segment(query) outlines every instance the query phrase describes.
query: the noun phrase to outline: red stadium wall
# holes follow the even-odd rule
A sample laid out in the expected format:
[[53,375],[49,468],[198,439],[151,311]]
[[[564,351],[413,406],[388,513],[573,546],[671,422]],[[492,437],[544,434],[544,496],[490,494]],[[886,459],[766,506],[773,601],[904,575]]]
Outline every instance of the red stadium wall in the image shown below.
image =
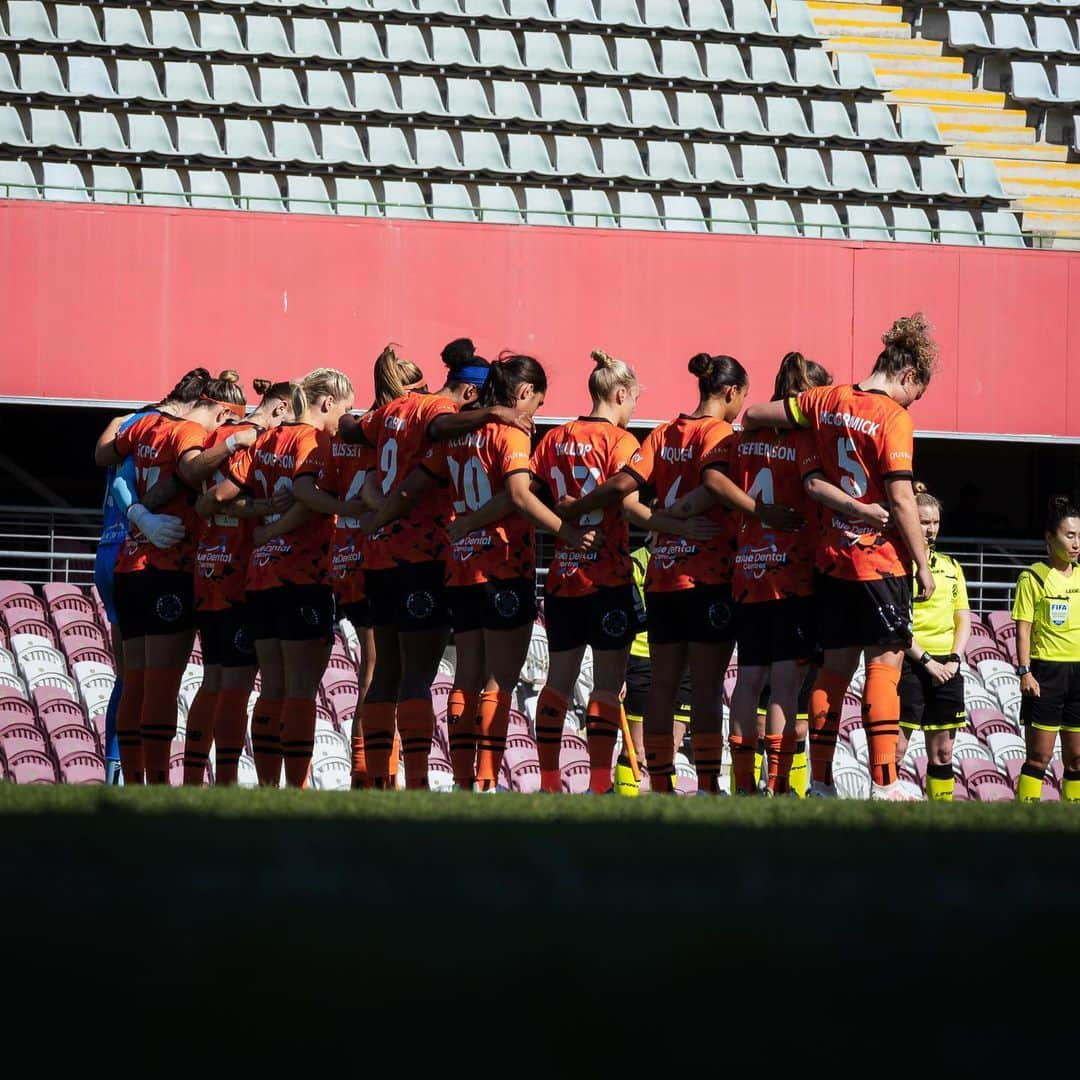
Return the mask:
[[547,367],[551,384],[544,416],[579,415],[588,405],[584,384],[589,348],[599,345],[637,365],[645,387],[638,418],[665,419],[696,401],[686,359],[701,349],[735,355],[751,370],[754,397],[768,396],[776,363],[787,349],[798,348],[828,366],[840,382],[865,374],[894,315],[923,308],[936,325],[941,347],[941,373],[913,413],[919,431],[1080,437],[1080,375],[1080,254],[536,227],[501,226],[0,201],[0,399],[155,400],[189,366],[238,367],[244,377],[288,378],[320,365],[339,366],[354,376],[359,406],[370,398],[370,363],[388,339],[439,379],[438,349],[450,338],[468,333],[489,358],[505,347],[536,354]]

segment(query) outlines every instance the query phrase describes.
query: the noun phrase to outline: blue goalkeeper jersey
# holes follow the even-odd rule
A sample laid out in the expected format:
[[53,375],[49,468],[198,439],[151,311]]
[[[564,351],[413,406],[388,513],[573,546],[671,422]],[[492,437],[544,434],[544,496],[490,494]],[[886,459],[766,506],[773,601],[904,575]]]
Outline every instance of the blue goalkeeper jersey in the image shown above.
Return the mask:
[[[118,474],[127,484],[133,494],[136,490],[135,459],[132,454],[117,466],[109,466],[106,471],[106,487],[103,505],[103,526],[99,545],[121,545],[127,537],[129,529],[127,517],[127,507],[120,507],[112,491],[114,480]],[[122,423],[118,429],[117,434],[126,430],[139,419],[157,410],[145,410],[133,415]]]

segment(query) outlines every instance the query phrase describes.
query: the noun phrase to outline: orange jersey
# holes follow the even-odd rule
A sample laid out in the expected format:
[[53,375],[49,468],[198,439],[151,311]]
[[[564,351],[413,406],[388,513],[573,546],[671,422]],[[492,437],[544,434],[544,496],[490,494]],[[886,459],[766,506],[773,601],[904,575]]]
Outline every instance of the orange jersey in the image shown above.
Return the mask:
[[755,500],[759,495],[763,503],[789,506],[801,512],[808,525],[798,532],[780,532],[767,528],[753,515],[742,515],[737,536],[733,583],[735,600],[749,603],[812,595],[816,540],[817,504],[807,495],[803,486],[804,477],[821,469],[814,438],[811,432],[766,429],[742,433],[732,449],[730,478]]
[[[453,493],[453,510],[455,515],[479,510],[504,489],[506,478],[515,473],[530,473],[531,438],[523,431],[498,423],[489,423],[476,431],[433,445],[421,466],[440,479],[449,478]],[[499,579],[533,578],[535,571],[535,530],[528,521],[515,511],[506,517],[472,532],[451,545],[446,582],[452,586],[468,586]]]
[[[653,430],[627,468],[639,478],[654,487],[658,504],[668,508],[698,486],[702,472],[709,468],[728,470],[734,430],[726,420],[710,417],[694,418],[683,415]],[[653,547],[645,583],[646,592],[667,592],[690,588],[697,584],[725,584],[732,580],[733,547],[736,524],[734,513],[719,506],[706,515],[723,528],[715,539],[700,543],[667,534],[657,534]]]
[[[860,502],[888,505],[886,481],[891,478],[911,478],[913,466],[913,426],[909,413],[882,391],[866,391],[851,385],[813,388],[786,402],[788,414],[796,425],[813,431],[824,477]],[[882,533],[869,526],[850,522],[826,508],[821,513],[822,533],[817,552],[817,567],[831,577],[861,581],[908,574],[912,559],[899,535],[890,529]]]
[[[557,500],[564,497],[579,498],[623,469],[640,449],[637,438],[606,419],[581,417],[549,432],[541,439],[533,456],[533,472]],[[592,593],[598,588],[628,585],[633,580],[628,528],[619,504],[581,516],[578,525],[598,527],[603,533],[602,547],[588,553],[568,550],[557,539],[554,556],[545,583],[545,592],[550,595],[573,597]]]
[[[230,458],[230,477],[257,499],[270,499],[280,491],[291,491],[295,479],[311,475],[321,487],[333,489],[327,474],[331,457],[329,436],[308,424],[289,423],[260,435],[253,447]],[[249,565],[246,587],[248,591],[257,591],[285,585],[327,584],[330,540],[334,527],[334,518],[316,513],[295,529],[254,548]],[[272,514],[263,519],[267,525],[277,521],[282,515]]]
[[[378,474],[383,494],[388,494],[400,487],[415,466],[421,463],[430,446],[427,429],[438,416],[458,411],[454,401],[439,395],[412,392],[368,414],[361,421],[364,434],[376,449]],[[367,569],[387,569],[403,564],[447,560],[446,524],[450,513],[449,486],[445,485],[427,494],[409,512],[368,537]]]
[[[245,597],[247,568],[251,557],[253,524],[252,519],[241,518],[225,513],[217,513],[209,520],[202,521],[196,549],[195,608],[201,611],[218,611],[243,602]],[[224,424],[210,437],[207,448],[218,445],[242,427],[257,427],[246,422],[239,424]],[[228,462],[217,469],[206,485],[207,490],[226,480]]]
[[[330,563],[331,582],[338,600],[342,604],[359,602],[365,598],[362,568],[366,546],[366,538],[360,530],[358,519],[338,516],[331,540]],[[376,452],[371,445],[346,443],[338,437],[331,440],[331,456],[330,471],[333,478],[332,485],[343,501],[357,499],[369,472],[375,466]]]
[[[165,413],[154,412],[137,421],[115,437],[114,447],[122,456],[135,455],[137,496],[140,501],[159,480],[175,475],[180,458],[191,450],[202,450],[207,440],[207,431],[195,422],[177,419]],[[192,572],[194,568],[195,542],[203,524],[194,510],[195,493],[186,488],[156,512],[180,517],[187,534],[177,545],[164,549],[155,548],[133,525],[118,555],[115,573],[135,572],[150,568],[169,571]]]

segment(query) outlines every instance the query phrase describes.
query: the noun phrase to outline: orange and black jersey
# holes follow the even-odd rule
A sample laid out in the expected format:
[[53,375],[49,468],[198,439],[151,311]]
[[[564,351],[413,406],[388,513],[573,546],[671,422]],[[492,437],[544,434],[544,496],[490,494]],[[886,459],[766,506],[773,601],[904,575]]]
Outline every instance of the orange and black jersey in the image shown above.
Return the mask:
[[[140,501],[159,480],[176,475],[180,458],[192,450],[202,451],[207,440],[207,431],[200,425],[157,410],[141,418],[117,435],[113,446],[121,456],[135,455],[137,497]],[[159,509],[158,513],[178,516],[185,527],[186,535],[178,544],[162,549],[157,548],[133,526],[118,555],[115,573],[134,572],[150,568],[189,573],[193,571],[196,540],[203,524],[194,510],[195,493],[185,486],[180,493]]]
[[[533,455],[532,470],[556,501],[565,497],[580,498],[627,466],[640,448],[637,439],[624,429],[603,418],[581,417],[549,432],[541,439]],[[581,516],[577,524],[582,527],[596,527],[602,532],[602,545],[588,554],[568,549],[558,539],[545,584],[546,594],[570,597],[589,594],[600,588],[624,586],[633,581],[628,528],[619,504]]]
[[[326,433],[306,423],[286,423],[260,436],[252,447],[233,455],[229,463],[229,475],[234,482],[258,499],[270,499],[279,492],[292,490],[295,479],[310,475],[323,490],[333,490],[327,471],[331,458],[330,439]],[[247,591],[259,591],[285,585],[327,584],[328,580],[330,540],[334,529],[334,517],[315,513],[295,530],[255,547],[250,560],[247,582]],[[263,520],[268,524],[277,521],[281,515],[271,514]]]
[[[366,536],[360,531],[358,519],[338,515],[331,541],[330,565],[331,583],[339,603],[356,603],[365,599],[364,581],[362,571],[366,549]],[[331,457],[328,472],[329,484],[343,501],[357,500],[368,474],[375,467],[376,452],[374,447],[366,443],[347,443],[340,436],[331,440]]]
[[[735,436],[731,424],[721,418],[681,416],[654,429],[625,468],[641,482],[651,484],[660,507],[669,507],[699,485],[703,472],[713,467],[729,472],[731,447]],[[645,592],[665,592],[691,588],[698,584],[726,584],[731,582],[736,516],[727,508],[716,507],[706,515],[722,527],[717,538],[702,543],[666,534],[657,534],[652,550],[645,585]]]
[[733,595],[738,602],[751,603],[809,596],[813,593],[813,573],[818,534],[818,505],[805,491],[804,478],[822,470],[814,437],[810,431],[762,429],[743,433],[734,443],[729,478],[753,498],[760,498],[763,503],[789,506],[801,513],[807,524],[797,532],[782,532],[768,528],[754,515],[740,515],[734,566]]
[[[247,571],[252,549],[253,520],[219,512],[201,523],[196,552],[195,606],[198,611],[219,611],[244,601]],[[262,432],[258,425],[246,422],[224,424],[211,435],[206,448],[217,446],[243,427],[253,427]],[[216,470],[212,478],[204,486],[208,490],[225,480],[228,469],[227,461]]]
[[[431,444],[429,427],[438,416],[458,411],[455,402],[444,396],[413,391],[366,415],[360,422],[364,437],[376,448],[378,476],[383,495],[388,495],[402,485],[414,467],[421,463]],[[443,482],[438,489],[429,493],[405,514],[369,537],[366,564],[367,569],[385,569],[404,564],[445,560],[447,556],[446,526],[450,511],[449,487]]]
[[[813,431],[824,477],[857,501],[888,506],[887,480],[912,478],[913,472],[913,424],[907,411],[882,391],[862,389],[852,385],[812,388],[784,403],[794,425]],[[879,531],[872,526],[848,521],[833,511],[821,511],[822,531],[816,559],[818,569],[830,576],[848,580],[864,581],[908,575],[912,559],[898,533],[892,530]]]
[[[489,423],[475,431],[432,445],[420,466],[443,482],[449,479],[453,492],[453,511],[455,515],[479,510],[504,489],[506,478],[516,473],[530,473],[530,436],[519,429],[499,423]],[[535,531],[530,522],[515,511],[505,517],[474,531],[451,544],[446,583],[455,587],[481,584],[491,580],[533,578],[535,573]]]

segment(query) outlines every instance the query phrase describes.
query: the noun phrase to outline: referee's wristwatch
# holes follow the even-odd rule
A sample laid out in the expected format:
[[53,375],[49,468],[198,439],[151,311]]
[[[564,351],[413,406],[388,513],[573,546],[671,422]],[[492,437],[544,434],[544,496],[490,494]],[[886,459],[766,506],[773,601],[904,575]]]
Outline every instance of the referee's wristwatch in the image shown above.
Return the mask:
[[1018,677],[1022,677],[1030,673],[1032,669],[1027,665],[1018,665],[1015,670]]
[[925,650],[919,659],[920,664],[925,666],[929,664],[933,658],[931,654]]

